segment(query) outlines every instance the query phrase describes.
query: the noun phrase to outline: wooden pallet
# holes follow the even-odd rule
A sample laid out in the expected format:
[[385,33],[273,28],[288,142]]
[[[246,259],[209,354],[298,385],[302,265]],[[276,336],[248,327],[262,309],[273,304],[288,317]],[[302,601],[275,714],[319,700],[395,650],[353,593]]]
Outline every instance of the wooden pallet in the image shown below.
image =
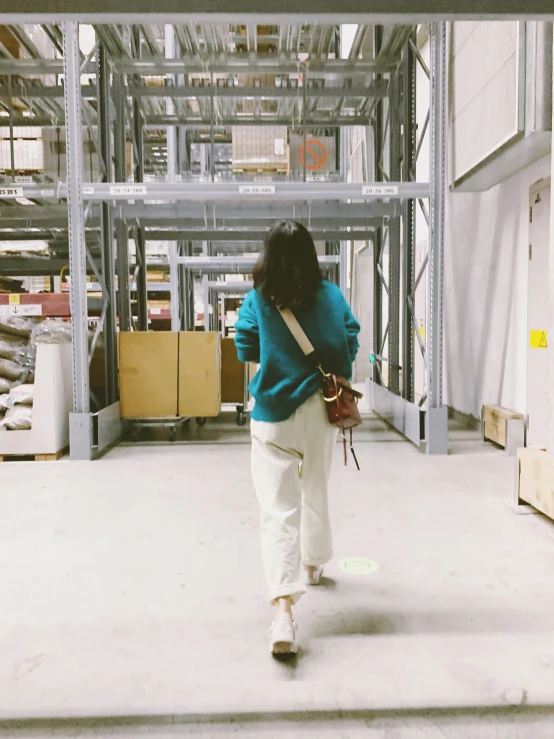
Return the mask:
[[57,461],[65,455],[67,450],[64,449],[52,454],[22,455],[0,455],[0,463],[4,462],[27,461],[35,461],[42,462]]
[[496,405],[483,405],[482,410],[482,424],[483,440],[492,442],[506,449],[507,453],[511,456],[515,456],[517,448],[525,446],[525,422],[524,415],[503,407]]

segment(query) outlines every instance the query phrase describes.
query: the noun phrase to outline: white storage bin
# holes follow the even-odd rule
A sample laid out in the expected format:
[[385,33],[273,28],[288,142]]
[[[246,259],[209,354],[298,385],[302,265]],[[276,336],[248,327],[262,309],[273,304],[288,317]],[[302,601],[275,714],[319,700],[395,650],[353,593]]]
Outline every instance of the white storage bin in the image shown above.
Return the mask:
[[38,344],[37,348],[32,429],[17,431],[0,430],[0,456],[18,456],[55,455],[69,446],[69,414],[72,410],[72,344]]

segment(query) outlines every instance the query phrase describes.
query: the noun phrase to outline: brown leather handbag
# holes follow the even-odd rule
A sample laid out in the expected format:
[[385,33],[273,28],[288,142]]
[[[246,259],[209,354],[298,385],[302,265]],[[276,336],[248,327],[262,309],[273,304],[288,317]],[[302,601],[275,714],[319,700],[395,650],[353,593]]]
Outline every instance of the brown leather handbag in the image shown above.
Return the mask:
[[358,471],[360,468],[353,445],[352,430],[361,424],[362,420],[358,406],[358,402],[364,395],[353,389],[349,381],[336,375],[325,372],[321,365],[317,362],[315,349],[294,315],[289,309],[278,309],[282,317],[304,354],[308,357],[313,357],[316,365],[322,376],[322,395],[326,405],[327,413],[330,424],[340,429],[342,433],[345,466],[348,460],[346,430],[350,430],[350,449]]

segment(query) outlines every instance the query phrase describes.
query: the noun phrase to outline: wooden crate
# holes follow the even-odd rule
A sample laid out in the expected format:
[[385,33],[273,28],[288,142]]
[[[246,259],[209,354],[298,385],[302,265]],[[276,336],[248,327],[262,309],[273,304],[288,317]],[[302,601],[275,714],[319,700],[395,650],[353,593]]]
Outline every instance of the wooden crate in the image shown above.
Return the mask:
[[491,441],[506,449],[509,454],[515,455],[517,448],[525,446],[525,424],[524,415],[497,405],[484,405],[482,409],[482,425],[483,439],[487,441]]
[[543,449],[535,447],[520,448],[517,453],[517,468],[516,503],[526,503],[554,520],[554,456],[548,453]]

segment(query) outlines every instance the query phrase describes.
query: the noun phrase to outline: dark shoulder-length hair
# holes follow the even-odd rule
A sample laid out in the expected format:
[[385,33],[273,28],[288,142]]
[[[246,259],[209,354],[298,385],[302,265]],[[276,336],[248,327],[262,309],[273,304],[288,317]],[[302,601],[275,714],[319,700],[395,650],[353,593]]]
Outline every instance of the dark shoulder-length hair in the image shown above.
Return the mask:
[[314,242],[308,230],[301,224],[295,221],[282,221],[273,226],[266,236],[264,250],[253,272],[254,286],[265,300],[281,308],[295,309],[309,307],[314,302],[322,281],[322,276]]

